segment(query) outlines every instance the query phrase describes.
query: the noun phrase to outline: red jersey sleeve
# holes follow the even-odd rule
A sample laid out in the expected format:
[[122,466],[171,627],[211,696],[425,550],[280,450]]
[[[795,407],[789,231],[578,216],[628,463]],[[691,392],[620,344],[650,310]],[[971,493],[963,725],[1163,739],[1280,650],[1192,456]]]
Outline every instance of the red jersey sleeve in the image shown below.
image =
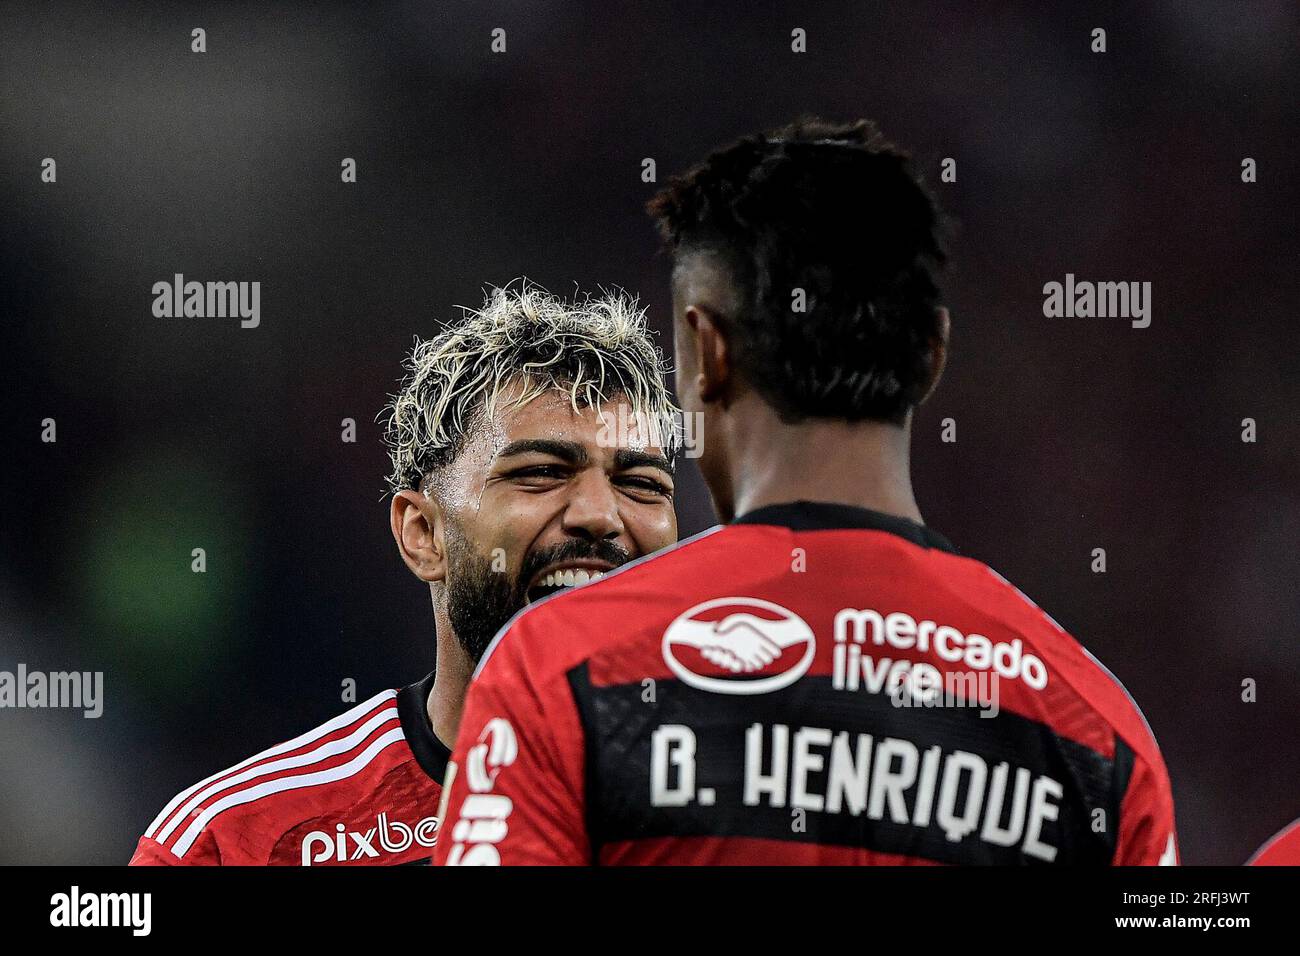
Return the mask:
[[133,866],[169,866],[184,865],[182,861],[156,842],[147,837],[141,837],[128,865]]
[[434,865],[583,865],[591,862],[591,849],[585,827],[583,730],[566,674],[545,659],[546,634],[530,634],[529,614],[522,615],[511,624],[491,649],[470,686],[445,784],[439,818],[444,821],[434,855]]
[[196,852],[190,857],[183,859],[177,856],[161,844],[147,836],[143,836],[139,840],[135,851],[129,863],[130,866],[168,866],[217,865],[221,862],[211,841],[201,841],[202,846],[196,845]]
[[1171,786],[1163,762],[1153,766],[1140,754],[1136,759],[1130,784],[1121,806],[1119,839],[1114,860],[1115,865],[1151,866],[1156,865],[1179,865]]

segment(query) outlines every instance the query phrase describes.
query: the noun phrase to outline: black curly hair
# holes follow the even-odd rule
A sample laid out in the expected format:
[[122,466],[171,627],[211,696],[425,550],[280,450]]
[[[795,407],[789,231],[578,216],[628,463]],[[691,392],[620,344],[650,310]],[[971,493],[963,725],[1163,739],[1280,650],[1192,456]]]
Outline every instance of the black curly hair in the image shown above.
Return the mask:
[[[941,298],[937,277],[945,261],[943,216],[907,157],[886,141],[869,120],[837,124],[810,117],[778,130],[738,140],[673,180],[647,204],[669,250],[678,261],[696,251],[720,255],[740,303],[737,314],[720,317],[731,341],[739,373],[789,422],[814,417],[901,422],[922,397],[931,377]],[[803,290],[805,311],[794,311],[797,290]]]

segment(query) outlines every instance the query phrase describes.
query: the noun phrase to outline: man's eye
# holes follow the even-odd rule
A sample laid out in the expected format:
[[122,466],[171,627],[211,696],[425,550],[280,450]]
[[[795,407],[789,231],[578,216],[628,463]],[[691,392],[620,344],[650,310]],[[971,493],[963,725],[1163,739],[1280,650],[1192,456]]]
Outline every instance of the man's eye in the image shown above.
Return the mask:
[[511,472],[510,477],[517,479],[530,479],[561,480],[567,476],[566,470],[562,466],[554,465],[539,465],[522,468]]
[[649,477],[637,476],[630,476],[620,479],[619,483],[628,486],[653,494],[666,497],[672,496],[672,489],[662,482]]

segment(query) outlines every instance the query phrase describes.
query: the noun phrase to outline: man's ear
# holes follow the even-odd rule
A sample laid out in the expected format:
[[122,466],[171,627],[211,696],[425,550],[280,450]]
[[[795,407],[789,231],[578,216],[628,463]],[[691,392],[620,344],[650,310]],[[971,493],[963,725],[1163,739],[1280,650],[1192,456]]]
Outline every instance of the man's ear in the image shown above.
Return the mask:
[[950,317],[947,308],[942,306],[938,310],[939,327],[937,336],[931,341],[932,359],[930,376],[918,405],[923,404],[930,396],[936,388],[945,368],[950,331]]
[[726,395],[732,382],[732,365],[730,357],[729,345],[717,317],[708,307],[693,303],[686,308],[684,318],[692,332],[691,341],[695,359],[694,366],[696,391],[701,401],[708,402],[718,401]]
[[419,491],[404,490],[394,494],[390,510],[390,526],[400,555],[412,573],[421,580],[431,583],[444,580],[446,572],[446,552],[441,511],[437,503]]

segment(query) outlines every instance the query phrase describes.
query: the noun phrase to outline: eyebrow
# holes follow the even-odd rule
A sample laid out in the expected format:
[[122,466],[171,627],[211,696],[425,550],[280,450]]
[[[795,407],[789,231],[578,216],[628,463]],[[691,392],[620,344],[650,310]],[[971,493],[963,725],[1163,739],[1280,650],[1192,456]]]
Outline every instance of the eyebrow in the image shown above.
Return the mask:
[[[575,467],[584,467],[590,463],[590,457],[584,447],[576,442],[548,439],[522,439],[510,443],[498,453],[497,460],[529,454],[543,454],[558,458]],[[664,455],[628,449],[620,449],[615,454],[614,465],[617,470],[626,470],[638,467],[653,467],[673,477],[675,473],[672,464]]]
[[674,470],[672,464],[664,455],[626,449],[619,449],[615,456],[615,467],[620,470],[625,470],[637,467],[651,467],[662,471],[670,477],[674,477]]
[[576,442],[547,439],[522,439],[510,443],[498,453],[498,460],[528,454],[544,454],[559,458],[567,463],[577,466],[585,466],[590,460],[584,447]]

